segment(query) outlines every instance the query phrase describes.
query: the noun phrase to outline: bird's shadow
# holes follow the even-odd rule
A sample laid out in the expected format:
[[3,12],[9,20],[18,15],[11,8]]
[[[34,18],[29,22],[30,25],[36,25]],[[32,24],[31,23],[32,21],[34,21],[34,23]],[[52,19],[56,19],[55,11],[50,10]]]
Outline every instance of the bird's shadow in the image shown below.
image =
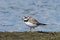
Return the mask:
[[42,33],[49,33],[49,32],[37,31],[35,32]]

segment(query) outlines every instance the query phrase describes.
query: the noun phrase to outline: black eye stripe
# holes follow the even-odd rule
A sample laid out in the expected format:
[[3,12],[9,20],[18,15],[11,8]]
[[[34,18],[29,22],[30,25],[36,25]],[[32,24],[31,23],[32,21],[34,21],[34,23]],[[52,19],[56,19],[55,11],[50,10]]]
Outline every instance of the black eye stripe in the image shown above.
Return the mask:
[[25,18],[27,18],[26,16]]
[[24,20],[24,22],[28,22],[28,20]]

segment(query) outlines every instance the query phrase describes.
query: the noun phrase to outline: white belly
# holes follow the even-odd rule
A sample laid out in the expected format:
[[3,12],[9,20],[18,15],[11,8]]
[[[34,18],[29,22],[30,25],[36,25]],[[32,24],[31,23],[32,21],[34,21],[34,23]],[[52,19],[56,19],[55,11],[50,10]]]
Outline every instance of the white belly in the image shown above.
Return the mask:
[[36,27],[37,25],[30,22],[25,22],[25,24],[31,27]]

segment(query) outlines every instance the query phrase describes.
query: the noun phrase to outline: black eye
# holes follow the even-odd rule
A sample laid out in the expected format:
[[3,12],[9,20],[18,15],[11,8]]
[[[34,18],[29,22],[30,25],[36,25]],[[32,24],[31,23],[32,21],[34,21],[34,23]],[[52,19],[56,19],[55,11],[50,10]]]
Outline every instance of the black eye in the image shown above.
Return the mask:
[[25,18],[27,18],[26,16]]

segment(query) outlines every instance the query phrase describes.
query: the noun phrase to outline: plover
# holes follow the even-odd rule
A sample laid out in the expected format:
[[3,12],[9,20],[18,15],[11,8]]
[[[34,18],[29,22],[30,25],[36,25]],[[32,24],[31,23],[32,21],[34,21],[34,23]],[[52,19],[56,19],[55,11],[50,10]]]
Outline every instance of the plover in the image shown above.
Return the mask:
[[30,27],[30,31],[33,32],[34,32],[35,27],[39,26],[40,25],[47,25],[39,22],[34,18],[30,16],[24,16],[23,19],[25,24]]

